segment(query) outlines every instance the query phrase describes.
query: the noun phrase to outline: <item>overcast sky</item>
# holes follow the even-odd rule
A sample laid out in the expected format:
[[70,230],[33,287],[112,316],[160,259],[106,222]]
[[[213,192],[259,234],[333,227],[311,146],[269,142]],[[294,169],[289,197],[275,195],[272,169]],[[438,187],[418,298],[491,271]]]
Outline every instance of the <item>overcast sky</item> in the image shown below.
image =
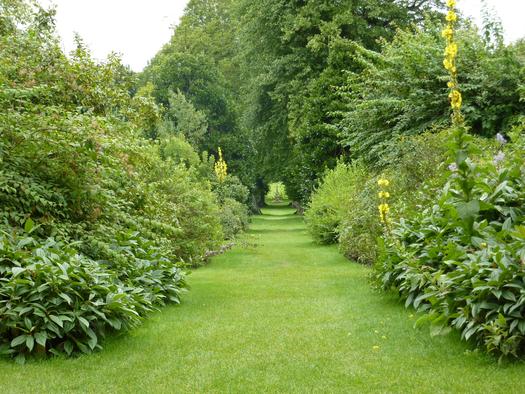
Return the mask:
[[[162,46],[169,41],[172,32],[171,26],[178,23],[179,19],[183,12],[188,0],[39,0],[41,4],[46,5],[53,4],[57,5],[57,29],[62,38],[64,49],[69,52],[73,47],[73,39],[75,31],[80,34],[92,51],[94,56],[99,59],[104,59],[110,52],[114,51],[122,54],[124,63],[129,64],[133,70],[140,71]],[[525,36],[525,24],[523,20],[525,13],[525,0],[486,0],[496,10],[503,23],[506,34],[506,40],[509,42]],[[481,0],[458,0],[459,8],[478,22],[480,18]]]

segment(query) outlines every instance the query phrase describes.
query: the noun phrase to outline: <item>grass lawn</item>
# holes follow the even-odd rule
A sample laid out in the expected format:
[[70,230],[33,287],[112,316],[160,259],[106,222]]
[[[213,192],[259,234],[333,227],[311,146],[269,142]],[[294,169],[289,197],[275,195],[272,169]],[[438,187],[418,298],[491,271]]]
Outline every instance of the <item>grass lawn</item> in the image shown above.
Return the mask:
[[275,207],[265,210],[265,215],[254,219],[249,239],[258,246],[241,247],[214,259],[210,265],[192,273],[189,279],[192,289],[184,298],[181,306],[168,307],[153,315],[140,328],[120,337],[109,339],[100,353],[75,359],[51,359],[20,366],[6,360],[0,360],[0,393],[55,393],[78,392],[107,393],[191,393],[195,392],[234,393],[268,392],[277,393],[360,393],[375,392],[420,393],[460,392],[469,393],[525,393],[525,364],[499,365],[486,356],[469,352],[469,347],[454,336],[431,338],[427,329],[413,329],[414,317],[393,298],[373,291],[367,282],[368,269],[349,262],[339,255],[335,247],[321,247],[314,244],[306,233],[301,218],[293,217],[291,209]]

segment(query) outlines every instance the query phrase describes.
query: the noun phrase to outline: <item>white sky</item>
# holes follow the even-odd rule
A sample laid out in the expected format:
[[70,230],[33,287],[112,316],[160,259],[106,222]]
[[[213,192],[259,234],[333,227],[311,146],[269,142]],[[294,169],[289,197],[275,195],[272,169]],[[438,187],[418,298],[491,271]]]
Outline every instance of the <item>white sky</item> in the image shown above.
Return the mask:
[[[38,0],[42,5],[57,4],[57,29],[62,38],[64,48],[68,53],[73,47],[73,39],[75,31],[80,34],[96,58],[103,59],[112,51],[122,54],[124,63],[130,65],[133,70],[140,72],[147,63],[170,38],[172,33],[171,26],[178,23],[179,19],[183,12],[188,0]],[[525,24],[523,20],[525,13],[525,0],[486,0],[497,12],[503,23],[506,35],[506,40],[509,42],[525,36]],[[459,7],[465,14],[473,17],[478,22],[480,18],[481,0],[458,0]]]

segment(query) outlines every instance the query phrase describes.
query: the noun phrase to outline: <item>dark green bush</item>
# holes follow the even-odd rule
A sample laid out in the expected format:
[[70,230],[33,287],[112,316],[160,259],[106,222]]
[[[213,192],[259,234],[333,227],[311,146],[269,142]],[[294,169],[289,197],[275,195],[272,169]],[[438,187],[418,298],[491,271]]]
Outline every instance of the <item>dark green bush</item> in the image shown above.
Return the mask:
[[126,266],[119,264],[118,269],[102,262],[96,262],[79,254],[74,245],[56,241],[52,237],[44,240],[33,237],[34,230],[32,221],[27,221],[24,231],[0,232],[0,354],[16,355],[18,361],[23,361],[28,354],[63,353],[70,355],[78,352],[87,353],[100,348],[100,341],[107,333],[128,329],[138,324],[146,313],[168,302],[179,302],[181,289],[186,287],[181,271],[169,261],[140,241],[135,233],[127,237],[127,245],[122,243],[121,248],[126,250],[126,254],[134,254],[134,263]]
[[[356,47],[356,56],[364,70],[349,74],[344,99],[348,108],[342,112],[342,119],[339,125],[343,142],[353,156],[364,160],[375,167],[388,165],[388,153],[396,149],[398,136],[414,136],[435,127],[446,127],[449,123],[447,76],[443,64],[444,41],[441,36],[441,25],[427,23],[413,31],[399,31],[392,42],[383,41],[381,54]],[[504,46],[502,42],[495,48],[484,40],[475,28],[466,28],[457,33],[458,44],[461,49],[458,56],[459,81],[464,98],[464,114],[473,134],[489,137],[508,131],[517,114],[525,114],[525,103],[520,101],[519,88],[523,85],[525,76],[522,72],[525,62],[518,46]]]

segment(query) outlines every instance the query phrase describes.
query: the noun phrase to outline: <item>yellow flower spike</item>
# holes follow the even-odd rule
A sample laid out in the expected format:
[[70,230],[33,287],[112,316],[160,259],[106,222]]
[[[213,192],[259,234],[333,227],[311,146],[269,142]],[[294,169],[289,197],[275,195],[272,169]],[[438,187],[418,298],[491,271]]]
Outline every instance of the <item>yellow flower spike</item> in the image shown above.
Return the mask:
[[457,20],[457,14],[452,10],[450,10],[447,15],[446,18],[447,21],[450,22],[456,22]]
[[389,180],[385,179],[379,179],[378,181],[378,185],[382,187],[388,187],[390,184]]
[[447,25],[442,32],[442,36],[446,39],[445,57],[443,61],[444,68],[449,72],[450,79],[446,86],[450,89],[449,99],[451,107],[453,111],[452,119],[455,126],[463,121],[463,117],[461,113],[462,100],[462,96],[459,90],[457,75],[456,58],[458,54],[458,46],[454,39],[454,28],[458,18],[455,8],[457,3],[456,0],[447,0],[448,12],[446,16]]
[[214,169],[218,179],[221,184],[226,179],[227,175],[227,164],[224,160],[222,155],[222,151],[220,147],[218,149],[219,155],[219,159],[215,164]]
[[462,97],[461,93],[457,90],[453,90],[449,95],[450,101],[451,101],[451,105],[454,110],[460,110],[462,105]]
[[448,44],[445,51],[445,55],[449,58],[451,59],[456,57],[458,53],[458,46],[457,44],[452,42],[453,43]]
[[453,36],[454,32],[452,28],[448,26],[442,31],[442,37],[447,39],[451,39]]

